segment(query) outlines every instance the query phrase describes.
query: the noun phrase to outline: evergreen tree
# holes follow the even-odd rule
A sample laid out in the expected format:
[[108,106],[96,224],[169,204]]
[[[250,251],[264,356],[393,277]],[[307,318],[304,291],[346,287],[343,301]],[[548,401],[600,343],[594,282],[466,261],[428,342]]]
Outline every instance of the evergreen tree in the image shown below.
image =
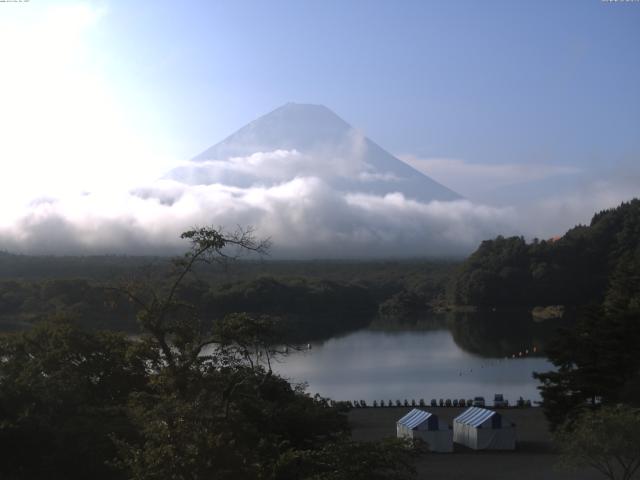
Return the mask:
[[601,309],[594,309],[585,314],[573,328],[560,331],[557,337],[547,348],[547,355],[558,370],[544,373],[534,373],[534,377],[541,381],[540,389],[545,413],[553,430],[566,421],[571,421],[583,413],[585,409],[596,407],[600,404],[613,404],[629,398],[624,398],[625,388],[636,378],[640,369],[640,355],[638,355],[640,342],[640,316],[635,312],[628,311],[615,314],[607,314]]

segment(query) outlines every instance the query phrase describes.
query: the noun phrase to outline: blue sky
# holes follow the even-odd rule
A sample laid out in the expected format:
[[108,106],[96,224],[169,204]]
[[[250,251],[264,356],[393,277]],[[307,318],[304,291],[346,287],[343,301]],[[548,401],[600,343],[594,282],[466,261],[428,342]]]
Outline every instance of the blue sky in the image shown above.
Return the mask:
[[583,1],[488,2],[324,1],[294,2],[152,2],[125,2],[108,4],[100,42],[109,59],[108,70],[116,73],[126,91],[135,91],[157,107],[155,111],[172,130],[176,154],[189,155],[219,140],[245,123],[287,101],[321,103],[329,106],[394,153],[412,153],[420,156],[461,158],[473,162],[542,162],[589,166],[629,160],[640,153],[640,5]]
[[289,101],[325,104],[393,154],[474,201],[501,206],[529,203],[570,191],[571,197],[552,204],[566,215],[541,229],[550,232],[587,219],[594,209],[607,207],[637,193],[640,176],[640,2],[567,1],[275,1],[175,1],[100,2],[32,0],[26,3],[0,3],[0,48],[6,72],[0,80],[0,127],[5,134],[0,154],[13,180],[5,195],[28,198],[118,186],[125,188],[159,176],[180,161],[187,160],[252,120]]

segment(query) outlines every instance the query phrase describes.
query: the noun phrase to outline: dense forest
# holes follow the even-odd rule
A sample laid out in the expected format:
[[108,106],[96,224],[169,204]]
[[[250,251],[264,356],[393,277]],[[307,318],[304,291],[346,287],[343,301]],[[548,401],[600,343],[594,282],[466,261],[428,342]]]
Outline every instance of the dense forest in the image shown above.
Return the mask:
[[[310,341],[364,326],[379,315],[389,320],[422,314],[443,298],[446,283],[455,264],[447,261],[439,262],[421,260],[407,261],[334,262],[298,261],[261,261],[244,259],[221,265],[194,265],[194,275],[184,282],[177,293],[182,300],[195,306],[202,316],[214,321],[229,313],[238,311],[279,316],[287,326],[288,341]],[[37,257],[1,254],[0,263],[0,331],[28,329],[38,321],[53,316],[66,316],[84,328],[137,332],[138,326],[136,320],[137,306],[118,293],[118,288],[134,280],[141,280],[153,284],[162,283],[171,265],[168,258],[136,257]]]
[[[636,199],[612,209],[596,213],[588,226],[576,226],[557,239],[537,240],[527,243],[523,237],[500,237],[482,242],[478,249],[462,264],[452,280],[448,293],[449,302],[458,305],[471,305],[481,307],[531,307],[552,305],[581,306],[615,301],[616,295],[635,281],[640,270],[640,200]],[[639,301],[637,294],[632,301]]]

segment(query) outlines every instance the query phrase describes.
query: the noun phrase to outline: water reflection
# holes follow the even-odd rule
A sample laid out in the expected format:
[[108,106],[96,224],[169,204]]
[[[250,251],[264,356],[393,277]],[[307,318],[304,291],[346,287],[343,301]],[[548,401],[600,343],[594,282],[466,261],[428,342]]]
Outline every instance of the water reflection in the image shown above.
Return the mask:
[[540,349],[555,327],[517,322],[507,325],[500,320],[495,323],[463,316],[458,318],[445,318],[431,319],[421,328],[419,324],[403,328],[386,329],[379,325],[325,341],[312,344],[311,350],[296,352],[277,365],[276,371],[296,382],[308,382],[310,392],[340,400],[364,399],[368,402],[425,398],[427,402],[432,398],[470,398],[480,395],[492,400],[494,393],[503,393],[513,403],[521,396],[526,399],[539,400],[536,381],[532,377],[532,371],[547,371],[553,366],[542,356],[527,355],[521,358],[505,360],[507,354],[517,353],[536,343]]
[[446,325],[450,330],[457,345],[465,351],[486,357],[500,357],[523,353],[528,349],[531,353],[532,347],[536,347],[536,356],[542,356],[544,347],[556,333],[558,328],[567,327],[571,324],[573,320],[556,320],[544,322],[532,322],[529,312],[477,312],[464,314],[449,314],[446,318]]

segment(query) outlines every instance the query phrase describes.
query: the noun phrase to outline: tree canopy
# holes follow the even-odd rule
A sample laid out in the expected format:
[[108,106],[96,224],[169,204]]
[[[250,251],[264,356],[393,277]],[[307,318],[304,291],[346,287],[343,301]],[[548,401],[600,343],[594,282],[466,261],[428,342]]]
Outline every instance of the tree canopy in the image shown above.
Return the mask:
[[569,466],[589,466],[597,470],[611,480],[630,480],[640,467],[640,410],[622,406],[614,406],[586,412],[580,416],[575,423],[560,430],[556,435],[557,442],[560,447],[564,465]]
[[[527,243],[523,237],[500,237],[482,242],[478,249],[461,265],[450,286],[448,294],[450,302],[458,305],[531,307],[539,305],[564,305],[581,306],[614,301],[621,289],[637,287],[640,268],[640,200],[634,199],[615,208],[595,214],[589,226],[576,226],[561,237]],[[635,277],[635,283],[626,284],[626,278]]]
[[640,342],[640,311],[608,313],[599,308],[590,311],[579,319],[574,328],[562,329],[546,348],[546,353],[557,369],[553,371],[533,374],[541,381],[540,389],[543,400],[543,409],[553,429],[567,421],[571,422],[585,411],[603,405],[611,405],[622,402],[640,405],[640,397],[634,387],[640,378],[640,358],[638,354]]

